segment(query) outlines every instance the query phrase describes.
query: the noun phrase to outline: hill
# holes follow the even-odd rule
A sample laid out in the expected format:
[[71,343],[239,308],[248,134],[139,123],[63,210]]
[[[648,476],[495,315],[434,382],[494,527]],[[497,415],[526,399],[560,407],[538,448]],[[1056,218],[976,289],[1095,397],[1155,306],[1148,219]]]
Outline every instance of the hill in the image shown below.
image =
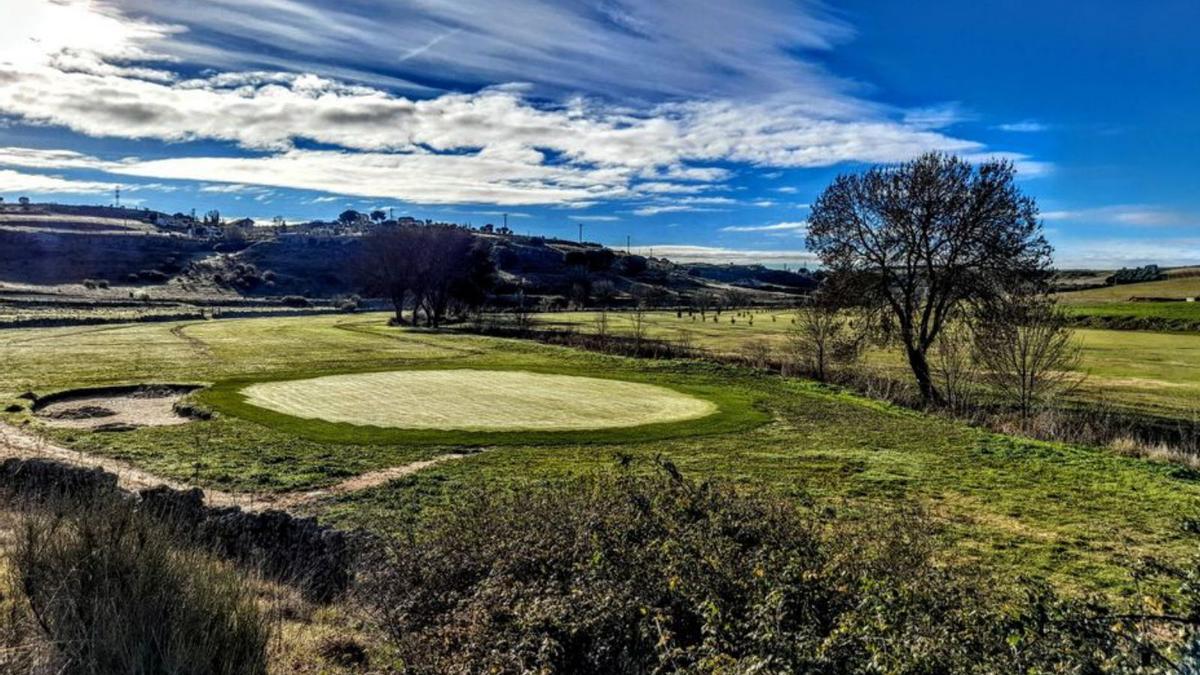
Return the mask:
[[[210,224],[179,214],[98,206],[33,204],[0,207],[0,305],[58,301],[76,304],[123,297],[176,301],[185,303],[260,299],[269,304],[295,296],[329,303],[361,293],[357,265],[366,231],[395,224],[313,222],[287,226],[258,226],[249,221]],[[486,229],[468,231],[490,245],[498,279],[494,291],[498,303],[510,302],[520,290],[550,308],[629,304],[635,296],[661,305],[686,304],[702,292],[735,297],[740,304],[789,304],[819,283],[811,274],[769,269],[758,265],[678,265],[668,260],[625,253],[596,244],[513,234]],[[431,224],[403,218],[399,224]]]

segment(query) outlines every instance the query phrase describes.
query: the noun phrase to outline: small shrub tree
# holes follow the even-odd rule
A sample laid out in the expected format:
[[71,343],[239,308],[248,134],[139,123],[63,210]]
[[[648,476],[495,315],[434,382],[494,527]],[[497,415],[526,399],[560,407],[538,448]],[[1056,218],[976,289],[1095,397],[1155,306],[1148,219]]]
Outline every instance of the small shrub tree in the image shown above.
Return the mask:
[[974,333],[967,323],[959,321],[949,326],[942,331],[935,342],[931,362],[932,369],[938,385],[948,407],[956,412],[966,412],[971,406],[972,397],[979,375],[976,357],[974,351]]
[[788,332],[787,340],[792,362],[821,381],[827,381],[834,367],[850,364],[860,356],[865,339],[863,332],[853,321],[850,309],[843,309],[835,293],[823,290],[812,295],[809,301],[797,310],[794,325]]
[[1027,420],[1036,407],[1052,396],[1064,394],[1078,386],[1084,377],[1076,371],[1080,361],[1081,346],[1075,339],[1067,317],[1050,297],[1040,294],[1014,294],[1002,296],[979,310],[975,325],[975,351],[981,367],[998,392],[1016,406],[1023,420]]

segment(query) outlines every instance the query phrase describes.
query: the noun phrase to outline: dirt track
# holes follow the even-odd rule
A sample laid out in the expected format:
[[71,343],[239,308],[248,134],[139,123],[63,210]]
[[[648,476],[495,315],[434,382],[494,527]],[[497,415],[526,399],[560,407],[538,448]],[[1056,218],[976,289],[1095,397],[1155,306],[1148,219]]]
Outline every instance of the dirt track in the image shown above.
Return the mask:
[[[193,486],[160,477],[137,468],[127,462],[93,456],[58,446],[29,431],[0,422],[0,461],[10,458],[42,458],[55,460],[78,466],[97,467],[117,475],[119,486],[134,491],[164,484],[176,489],[185,489]],[[238,506],[250,510],[280,509],[284,510],[295,509],[326,497],[340,495],[379,486],[446,461],[458,459],[465,456],[461,454],[446,454],[434,458],[363,474],[322,489],[306,492],[257,494],[253,493],[237,493],[204,489],[206,503],[215,506]]]

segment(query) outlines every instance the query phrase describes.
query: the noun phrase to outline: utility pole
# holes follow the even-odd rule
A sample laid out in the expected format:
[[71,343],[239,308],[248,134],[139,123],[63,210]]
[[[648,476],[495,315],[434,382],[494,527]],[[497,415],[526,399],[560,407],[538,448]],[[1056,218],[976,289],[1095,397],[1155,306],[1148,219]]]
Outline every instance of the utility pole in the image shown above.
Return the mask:
[[120,203],[120,187],[119,185],[115,187],[115,203],[117,208],[120,208],[121,204]]
[[627,255],[630,254],[631,248],[631,239],[630,235],[627,235],[627,242],[626,251]]
[[508,227],[508,214],[504,212],[503,217],[503,225],[505,229],[506,231]]
[[583,242],[583,223],[578,223],[579,237],[578,241],[581,245]]

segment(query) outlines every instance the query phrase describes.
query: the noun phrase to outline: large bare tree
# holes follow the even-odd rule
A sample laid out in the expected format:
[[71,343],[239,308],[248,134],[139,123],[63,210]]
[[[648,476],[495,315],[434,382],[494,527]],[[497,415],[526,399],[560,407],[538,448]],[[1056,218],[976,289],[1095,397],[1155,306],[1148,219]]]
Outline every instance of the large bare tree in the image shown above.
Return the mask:
[[384,224],[376,228],[364,238],[362,258],[360,262],[360,277],[366,291],[391,299],[397,322],[403,322],[403,310],[410,300],[413,308],[412,323],[417,324],[417,309],[423,311],[428,326],[437,327],[453,304],[469,308],[477,307],[485,300],[492,283],[495,269],[491,261],[489,244],[466,231],[456,227],[433,225],[417,226]]
[[941,401],[926,355],[951,316],[964,303],[976,303],[1044,277],[1049,267],[1051,249],[1042,234],[1036,203],[1014,185],[1015,167],[1008,161],[988,161],[975,166],[961,158],[932,152],[904,164],[874,168],[863,173],[838,176],[813,205],[806,244],[831,272],[865,280],[859,302],[880,308],[891,320],[925,402]]

